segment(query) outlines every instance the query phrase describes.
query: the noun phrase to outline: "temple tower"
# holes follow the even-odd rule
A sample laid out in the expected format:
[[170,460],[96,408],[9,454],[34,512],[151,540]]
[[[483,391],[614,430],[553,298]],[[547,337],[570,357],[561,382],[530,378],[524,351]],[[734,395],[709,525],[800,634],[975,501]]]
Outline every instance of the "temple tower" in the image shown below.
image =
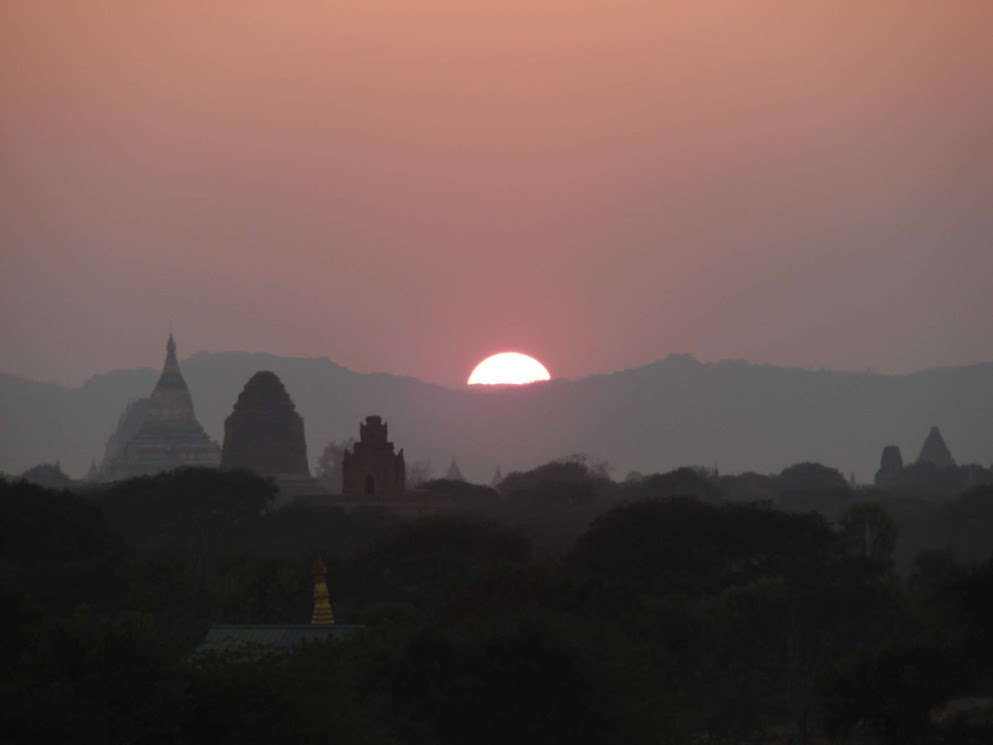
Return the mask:
[[225,420],[225,434],[221,462],[222,468],[242,468],[273,477],[285,476],[303,478],[310,478],[307,456],[303,420],[280,379],[271,371],[260,371],[253,375],[242,390],[231,413]]
[[875,476],[874,482],[876,486],[885,487],[890,485],[898,479],[904,466],[901,451],[896,445],[889,445],[884,448],[881,458],[880,467]]
[[259,371],[251,377],[239,395],[232,412],[225,420],[225,434],[221,458],[221,467],[227,469],[239,468],[249,470],[274,479],[279,489],[278,505],[299,497],[322,494],[324,489],[309,473],[303,420],[280,379],[271,371]]
[[947,446],[937,426],[932,426],[925,441],[916,463],[929,463],[939,468],[947,468],[954,467],[956,463]]
[[342,494],[346,499],[379,501],[399,498],[405,493],[405,466],[403,450],[394,454],[394,444],[388,441],[387,425],[380,416],[371,415],[360,426],[360,441],[354,444],[351,452],[345,450],[342,463],[343,477]]
[[220,462],[220,447],[209,438],[195,417],[192,397],[178,366],[174,339],[170,333],[166,348],[166,358],[158,381],[149,398],[130,404],[116,432],[112,435],[101,471],[101,477],[106,480],[115,480],[153,474],[185,466],[217,467]]
[[453,456],[448,470],[444,478],[451,481],[465,481],[464,477],[458,465],[454,456]]

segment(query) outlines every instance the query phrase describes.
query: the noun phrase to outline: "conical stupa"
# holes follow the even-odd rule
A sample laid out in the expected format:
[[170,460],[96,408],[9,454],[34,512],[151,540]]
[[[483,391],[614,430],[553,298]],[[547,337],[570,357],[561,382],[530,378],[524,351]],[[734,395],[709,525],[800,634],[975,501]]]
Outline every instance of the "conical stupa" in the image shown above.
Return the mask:
[[111,442],[117,441],[113,452],[108,442],[108,452],[101,470],[101,477],[106,480],[115,480],[153,474],[185,466],[217,467],[220,462],[220,447],[209,438],[195,417],[192,397],[180,371],[176,356],[176,346],[171,333],[167,343],[165,362],[161,375],[149,398],[142,400],[143,406],[130,405],[122,422],[131,432],[112,434]]
[[319,553],[313,565],[314,585],[314,597],[312,617],[311,623],[315,625],[327,625],[334,624],[334,617],[330,602],[326,579],[326,568]]
[[954,467],[956,463],[949,450],[937,426],[932,426],[929,432],[916,463],[929,463],[939,468]]
[[465,481],[465,480],[457,463],[454,456],[453,457],[450,466],[446,474],[445,479],[453,481]]

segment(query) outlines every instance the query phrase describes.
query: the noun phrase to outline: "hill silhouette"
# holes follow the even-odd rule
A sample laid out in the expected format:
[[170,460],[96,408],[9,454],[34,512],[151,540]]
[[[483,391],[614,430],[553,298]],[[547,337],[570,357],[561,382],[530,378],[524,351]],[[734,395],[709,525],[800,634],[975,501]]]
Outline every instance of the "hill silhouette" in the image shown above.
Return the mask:
[[[554,458],[581,452],[612,463],[616,479],[630,471],[663,472],[685,464],[716,466],[723,472],[777,472],[788,464],[817,460],[870,482],[884,445],[897,444],[906,452],[917,452],[932,425],[938,425],[958,463],[993,462],[993,363],[899,375],[802,370],[734,361],[703,364],[686,355],[673,355],[644,367],[572,381],[558,380],[521,387],[450,389],[408,377],[354,372],[325,358],[288,358],[258,353],[199,353],[180,363],[193,396],[197,417],[212,438],[222,441],[224,421],[246,381],[258,370],[270,370],[280,377],[305,422],[308,451],[313,462],[330,440],[355,436],[364,416],[377,413],[388,421],[391,439],[406,451],[409,462],[428,457],[437,475],[455,455],[464,475],[471,481],[488,482],[498,462],[505,472],[528,469]],[[68,474],[81,477],[95,457],[98,461],[127,401],[149,394],[158,375],[157,369],[115,371],[95,376],[75,389],[0,374],[0,470],[17,474],[36,464],[59,460]]]

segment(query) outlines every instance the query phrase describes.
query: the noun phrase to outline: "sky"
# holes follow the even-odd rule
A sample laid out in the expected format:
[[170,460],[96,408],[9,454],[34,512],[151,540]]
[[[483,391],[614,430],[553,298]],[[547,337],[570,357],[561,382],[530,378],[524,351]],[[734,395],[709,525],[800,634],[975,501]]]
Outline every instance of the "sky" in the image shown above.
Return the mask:
[[71,385],[111,369],[160,366],[170,323],[181,353],[239,350],[331,359],[354,370],[391,372],[456,387],[487,354],[511,349],[534,355],[557,377],[575,378],[642,365],[672,353],[803,367],[901,372],[993,360],[993,43],[993,2],[977,1],[649,1],[279,0],[7,1],[0,10],[0,372]]

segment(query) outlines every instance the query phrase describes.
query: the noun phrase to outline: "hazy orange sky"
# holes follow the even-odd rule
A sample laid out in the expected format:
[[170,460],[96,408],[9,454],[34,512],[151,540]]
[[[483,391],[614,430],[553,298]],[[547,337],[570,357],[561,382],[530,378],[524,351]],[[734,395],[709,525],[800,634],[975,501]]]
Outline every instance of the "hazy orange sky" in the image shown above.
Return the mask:
[[11,0],[0,5],[0,371],[70,384],[114,367],[159,366],[171,318],[182,357],[198,350],[245,350],[330,358],[353,369],[389,371],[456,386],[489,353],[512,348],[538,356],[555,376],[576,377],[639,365],[674,352],[803,366],[900,372],[993,359],[993,3],[984,1],[580,2],[350,1],[346,2]]

